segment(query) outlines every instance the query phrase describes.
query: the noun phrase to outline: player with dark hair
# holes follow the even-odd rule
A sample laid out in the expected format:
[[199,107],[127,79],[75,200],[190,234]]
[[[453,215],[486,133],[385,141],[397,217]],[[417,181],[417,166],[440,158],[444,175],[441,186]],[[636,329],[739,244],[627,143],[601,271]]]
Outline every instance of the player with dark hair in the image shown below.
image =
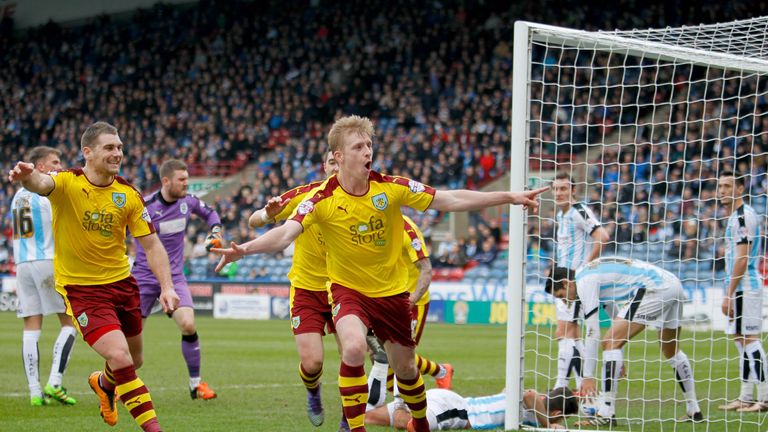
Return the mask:
[[[724,171],[718,176],[717,189],[717,197],[722,209],[728,217],[725,231],[726,289],[722,304],[722,312],[729,318],[725,334],[732,335],[740,356],[740,367],[741,391],[738,399],[718,407],[723,410],[736,410],[742,412],[761,412],[768,411],[768,362],[761,338],[763,319],[763,281],[759,266],[762,254],[761,244],[760,217],[752,207],[744,202],[745,188],[744,177],[731,171]],[[756,384],[757,390],[757,399],[753,400],[753,388]]]
[[[453,391],[442,389],[431,389],[426,392],[427,402],[427,415],[430,431],[441,430],[461,430],[470,429],[483,430],[505,428],[506,394],[502,392],[494,395],[475,397],[464,397]],[[527,426],[554,429],[564,429],[562,423],[565,416],[578,414],[579,400],[569,388],[560,387],[543,394],[530,389],[525,392],[522,399],[521,424]],[[401,402],[396,401],[366,412],[365,423],[371,425],[390,426],[400,430],[408,428],[411,417],[408,407]]]
[[[600,223],[592,211],[585,203],[577,201],[575,197],[575,187],[568,173],[559,172],[552,184],[552,190],[557,208],[556,221],[556,265],[565,268],[576,269],[600,256],[603,246],[610,238],[608,232]],[[569,303],[555,298],[557,325],[555,334],[558,340],[558,355],[556,388],[568,386],[571,373],[575,375],[577,388],[581,385],[584,346],[581,340],[581,309],[578,302]]]
[[[73,325],[71,317],[67,315],[63,297],[55,290],[54,277],[54,247],[51,204],[49,200],[22,187],[15,194],[11,203],[11,211],[13,222],[13,249],[16,266],[16,291],[19,302],[17,316],[23,319],[22,360],[30,391],[30,405],[35,406],[46,405],[51,398],[67,405],[74,405],[76,401],[62,385],[62,378],[68,364],[77,333]],[[47,384],[42,390],[39,380],[39,351],[38,346],[44,315],[58,314],[61,329],[53,348],[53,359]],[[27,158],[39,172],[46,173],[61,170],[60,152],[52,147],[38,146],[30,151]]]
[[[322,338],[326,332],[336,335],[326,285],[328,281],[328,274],[326,268],[326,250],[322,235],[318,227],[314,225],[296,239],[293,261],[288,277],[291,283],[290,292],[290,321],[300,359],[298,371],[299,376],[307,391],[307,414],[310,421],[315,427],[324,423],[324,411],[322,403],[320,387],[324,361],[324,348]],[[254,212],[249,219],[249,227],[254,228],[278,221],[286,220],[311,191],[323,182],[314,182],[294,188],[268,201],[265,207]],[[327,178],[337,172],[337,165],[332,152],[327,151],[323,166]],[[340,430],[348,429],[346,422],[342,417]]]
[[[161,189],[146,198],[146,206],[158,235],[169,257],[174,288],[180,299],[178,307],[169,315],[175,322],[181,333],[181,351],[188,370],[190,396],[194,399],[208,400],[217,397],[216,393],[201,378],[201,349],[195,321],[194,304],[183,272],[185,238],[189,219],[194,214],[201,218],[209,228],[210,232],[206,239],[206,249],[221,245],[222,229],[219,217],[215,210],[196,197],[187,193],[187,184],[189,176],[186,165],[182,160],[171,159],[164,162],[160,167]],[[139,285],[141,298],[141,314],[144,320],[149,316],[155,303],[161,294],[161,287],[151,269],[141,242],[136,239],[136,257],[132,272]]]
[[115,391],[138,425],[146,432],[161,431],[149,391],[135,371],[144,363],[139,289],[131,273],[125,245],[127,229],[139,240],[146,252],[148,261],[161,286],[160,303],[166,313],[174,312],[179,300],[173,288],[167,254],[155,231],[141,196],[129,183],[118,175],[123,158],[123,144],[115,127],[105,122],[97,122],[87,128],[81,139],[81,149],[86,164],[81,168],[47,174],[39,172],[32,163],[18,162],[9,173],[10,182],[21,182],[25,188],[49,199],[53,210],[54,244],[54,269],[56,290],[64,296],[68,314],[72,316],[85,341],[106,360],[105,369],[90,374],[89,384],[98,397],[103,420],[110,425],[116,425],[118,416],[115,401]]
[[593,425],[615,425],[615,402],[623,358],[623,346],[633,337],[649,326],[659,329],[659,337],[662,353],[675,371],[675,375],[686,399],[686,415],[679,421],[702,421],[703,417],[697,401],[693,373],[688,358],[678,345],[683,306],[686,297],[679,279],[670,272],[646,262],[615,257],[602,257],[575,271],[561,267],[555,268],[546,283],[545,291],[560,299],[570,302],[580,301],[584,311],[586,327],[585,348],[585,363],[580,391],[583,395],[595,394],[595,374],[598,347],[600,343],[599,308],[610,303],[626,302],[613,318],[611,327],[602,339],[603,359],[602,402],[595,417],[588,421]]

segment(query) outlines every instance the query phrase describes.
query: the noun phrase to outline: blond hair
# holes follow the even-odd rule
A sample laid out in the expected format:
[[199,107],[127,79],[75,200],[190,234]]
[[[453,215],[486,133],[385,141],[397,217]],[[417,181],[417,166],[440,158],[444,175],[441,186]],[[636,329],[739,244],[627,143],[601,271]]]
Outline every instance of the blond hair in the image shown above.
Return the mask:
[[106,122],[98,121],[87,128],[83,134],[81,138],[81,150],[86,147],[92,148],[93,142],[97,139],[99,135],[105,134],[114,135],[118,135],[118,131],[116,127]]
[[333,125],[328,134],[328,142],[330,151],[333,152],[341,150],[343,138],[347,135],[353,133],[367,136],[373,140],[375,133],[373,123],[366,117],[362,117],[355,115],[339,118]]

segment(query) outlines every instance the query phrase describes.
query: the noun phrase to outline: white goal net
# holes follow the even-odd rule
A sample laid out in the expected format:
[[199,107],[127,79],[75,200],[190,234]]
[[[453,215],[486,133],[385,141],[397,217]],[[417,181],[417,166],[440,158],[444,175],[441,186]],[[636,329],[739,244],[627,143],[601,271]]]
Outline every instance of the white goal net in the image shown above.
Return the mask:
[[[746,322],[763,321],[763,286],[768,150],[768,17],[734,22],[678,28],[606,32],[589,32],[521,22],[515,26],[512,126],[512,190],[565,181],[569,186],[567,200],[553,192],[544,193],[539,213],[526,215],[514,207],[510,215],[510,272],[507,380],[507,429],[517,428],[527,420],[520,410],[523,388],[543,393],[564,382],[575,391],[578,365],[584,372],[592,361],[597,385],[596,407],[613,400],[611,409],[601,411],[615,416],[614,426],[575,426],[576,421],[591,421],[585,406],[562,423],[570,429],[659,430],[694,430],[691,425],[677,420],[695,413],[679,365],[662,352],[658,331],[649,327],[619,349],[623,372],[618,379],[606,367],[605,351],[616,353],[618,345],[601,341],[595,357],[590,360],[583,320],[576,321],[576,343],[558,335],[555,298],[544,291],[547,275],[555,265],[575,270],[591,258],[597,241],[603,246],[598,255],[646,261],[679,277],[685,297],[678,348],[687,355],[702,421],[695,430],[721,431],[755,431],[768,429],[768,370],[762,334]],[[650,303],[602,284],[601,304],[612,306],[600,311],[602,339],[614,322],[610,316],[627,317],[622,307],[636,299],[642,309]],[[729,280],[741,272],[739,260],[727,255],[747,249],[747,264],[731,305],[741,314],[730,321],[722,310]],[[730,172],[735,191],[730,197],[718,197]],[[742,334],[756,333],[741,340],[725,331],[737,321]],[[740,410],[719,408],[741,399]],[[570,367],[563,373],[562,357]],[[744,203],[740,209],[727,203]],[[600,239],[603,230],[609,239]]]

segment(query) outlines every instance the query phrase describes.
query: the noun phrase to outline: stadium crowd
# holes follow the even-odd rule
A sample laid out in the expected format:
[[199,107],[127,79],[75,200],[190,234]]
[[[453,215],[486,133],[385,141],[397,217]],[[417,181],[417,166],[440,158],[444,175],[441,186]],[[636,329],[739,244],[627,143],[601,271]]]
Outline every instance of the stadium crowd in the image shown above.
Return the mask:
[[[359,2],[329,2],[202,2],[180,8],[162,5],[139,11],[128,19],[101,16],[81,26],[63,26],[52,23],[15,35],[5,23],[0,39],[0,141],[0,168],[5,172],[33,145],[47,145],[60,149],[65,167],[79,166],[79,139],[83,126],[101,118],[117,125],[126,147],[123,176],[145,193],[159,186],[158,169],[162,161],[173,156],[187,161],[194,173],[207,174],[226,166],[225,175],[252,166],[256,180],[243,183],[237,191],[212,203],[221,216],[227,238],[241,242],[250,236],[246,218],[270,197],[299,184],[319,178],[327,128],[340,113],[371,116],[379,129],[373,169],[415,178],[435,186],[475,188],[505,172],[509,164],[509,132],[511,101],[512,24],[519,19],[585,29],[655,27],[731,20],[767,12],[767,3],[744,4],[683,2],[662,6],[606,8],[599,2],[504,5],[493,2],[433,2],[423,8],[406,1],[387,2],[386,6]],[[679,244],[706,236],[706,225],[681,229],[655,210],[664,207],[670,216],[677,214],[674,205],[682,206],[686,215],[696,215],[697,204],[689,202],[701,186],[692,178],[715,168],[698,161],[696,156],[715,151],[715,139],[697,142],[695,150],[683,143],[691,129],[677,126],[663,142],[671,151],[655,151],[656,137],[644,136],[649,144],[606,152],[590,192],[590,202],[603,202],[602,219],[616,225],[615,242],[680,237]],[[491,265],[503,244],[504,220],[476,218],[468,234],[445,244],[433,255],[438,266],[460,267],[472,262]],[[582,152],[591,132],[584,128],[544,131],[531,153]],[[14,187],[0,179],[0,272],[13,271],[10,254],[11,224],[8,206]],[[721,146],[737,156],[767,148],[765,142],[749,142],[740,135],[768,128],[768,121],[754,121],[753,129],[735,122],[733,139]],[[614,125],[635,120],[642,112],[603,110],[601,114],[572,112],[572,118],[591,114],[590,124]],[[192,257],[209,261],[202,246],[205,229],[200,225],[188,232]],[[543,255],[551,245],[551,220],[530,228],[539,231]],[[753,178],[753,192],[764,191],[764,167]],[[427,233],[438,215],[429,213],[417,220]],[[266,264],[238,274],[257,278],[268,271]],[[653,205],[663,199],[675,201],[665,206]],[[730,85],[725,95],[740,90]],[[680,246],[681,254],[696,250]]]

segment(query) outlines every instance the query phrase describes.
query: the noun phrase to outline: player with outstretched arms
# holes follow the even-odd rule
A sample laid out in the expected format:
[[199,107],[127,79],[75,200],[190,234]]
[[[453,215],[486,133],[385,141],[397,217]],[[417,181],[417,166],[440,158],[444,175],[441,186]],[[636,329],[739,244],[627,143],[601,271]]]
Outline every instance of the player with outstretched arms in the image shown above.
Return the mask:
[[[686,399],[686,414],[679,421],[699,421],[704,420],[696,397],[693,373],[688,358],[678,345],[683,306],[686,297],[679,279],[670,272],[643,261],[612,257],[601,257],[575,271],[560,267],[555,268],[546,283],[545,290],[555,296],[570,302],[580,301],[584,311],[586,328],[585,345],[585,363],[580,391],[584,396],[596,393],[595,374],[598,346],[602,343],[603,352],[602,385],[603,397],[596,416],[587,421],[593,425],[615,425],[615,402],[623,359],[623,346],[632,338],[648,326],[659,329],[662,352],[672,368]],[[600,341],[599,310],[602,305],[625,302],[613,317],[610,328]]]
[[[312,226],[295,239],[293,262],[288,274],[291,283],[290,292],[290,322],[300,359],[298,370],[299,376],[307,392],[307,414],[312,426],[321,426],[325,420],[321,396],[321,382],[324,360],[324,348],[322,338],[327,332],[336,335],[327,290],[328,274],[326,268],[326,250],[322,235],[318,226]],[[249,227],[254,228],[278,221],[285,221],[310,192],[323,183],[319,181],[297,187],[269,200],[265,207],[254,212],[249,219]],[[325,156],[323,167],[327,179],[337,171],[337,165],[332,152],[328,151]],[[346,420],[342,417],[339,430],[349,430]]]
[[327,267],[331,284],[334,320],[342,350],[339,379],[339,386],[345,415],[353,432],[365,431],[364,417],[368,394],[368,387],[364,369],[367,347],[366,339],[367,329],[372,328],[377,336],[383,340],[398,382],[398,388],[413,417],[411,429],[422,432],[428,431],[424,382],[415,365],[414,341],[410,329],[410,313],[405,270],[399,265],[403,238],[403,220],[400,206],[408,206],[423,211],[429,208],[446,211],[470,211],[497,205],[514,204],[534,208],[538,207],[537,196],[548,188],[522,192],[481,192],[465,190],[436,190],[414,180],[383,175],[371,170],[374,132],[373,124],[368,118],[349,116],[336,120],[328,136],[329,145],[339,166],[338,174],[326,180],[310,197],[299,204],[294,214],[286,223],[243,245],[232,243],[229,249],[211,249],[223,255],[218,268],[249,254],[281,251],[307,228],[317,223],[327,247]]
[[[180,299],[178,307],[169,315],[175,322],[181,333],[181,351],[188,370],[190,396],[194,399],[210,400],[217,396],[213,389],[201,379],[201,349],[195,321],[194,306],[186,278],[183,273],[185,236],[190,217],[194,214],[201,218],[211,230],[206,239],[206,249],[220,245],[222,228],[219,217],[215,210],[196,197],[187,193],[187,183],[189,176],[186,164],[179,159],[169,159],[160,166],[161,189],[146,198],[146,205],[157,233],[169,257],[174,288]],[[153,307],[161,293],[161,288],[148,263],[146,253],[138,239],[136,239],[136,257],[132,272],[139,285],[141,298],[141,313],[144,320],[150,315]]]
[[54,242],[54,271],[57,290],[64,296],[68,314],[72,316],[84,340],[106,361],[104,370],[92,373],[87,380],[99,399],[101,416],[108,425],[115,426],[118,418],[115,395],[120,394],[120,400],[139,426],[146,432],[161,431],[149,391],[135,371],[143,364],[143,347],[139,289],[131,273],[125,245],[127,230],[139,240],[147,253],[149,264],[161,284],[160,304],[166,313],[175,310],[179,300],[173,288],[167,254],[155,232],[141,195],[125,180],[118,175],[123,158],[123,144],[115,127],[105,122],[96,122],[87,128],[81,138],[81,149],[85,162],[84,167],[48,174],[41,173],[30,163],[18,162],[8,175],[11,182],[21,182],[25,188],[49,199],[53,210]]

